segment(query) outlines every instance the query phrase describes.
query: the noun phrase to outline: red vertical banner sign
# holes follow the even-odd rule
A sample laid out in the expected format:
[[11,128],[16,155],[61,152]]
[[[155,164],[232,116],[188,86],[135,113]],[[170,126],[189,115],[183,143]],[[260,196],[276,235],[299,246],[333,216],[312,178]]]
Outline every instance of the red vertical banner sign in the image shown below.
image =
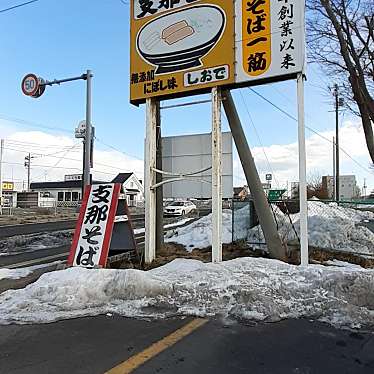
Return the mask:
[[108,183],[109,184],[99,184],[86,187],[82,204],[70,252],[67,263],[71,266],[78,266],[88,268],[92,268],[98,266],[105,267],[109,251],[115,217],[121,185]]

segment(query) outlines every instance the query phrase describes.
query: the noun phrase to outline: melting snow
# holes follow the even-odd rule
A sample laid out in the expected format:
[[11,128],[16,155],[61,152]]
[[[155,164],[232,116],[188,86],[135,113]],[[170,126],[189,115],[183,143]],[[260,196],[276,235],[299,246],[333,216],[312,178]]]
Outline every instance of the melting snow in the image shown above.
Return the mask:
[[[365,254],[374,254],[374,233],[366,227],[358,225],[366,220],[374,220],[374,213],[347,208],[339,206],[335,203],[328,204],[318,201],[309,201],[308,206],[308,224],[309,244],[314,247],[347,251]],[[205,248],[211,246],[212,234],[212,213],[184,227],[176,229],[167,233],[165,241],[178,243],[185,246],[188,251]],[[251,243],[264,243],[265,241],[262,231],[259,226],[248,231],[248,208],[243,208],[235,211],[235,239],[246,239]],[[274,205],[274,211],[278,224],[281,238],[287,242],[298,239],[290,222],[291,219],[298,236],[300,235],[299,213],[288,217]],[[232,210],[223,210],[223,243],[232,243]]]
[[162,267],[146,272],[131,269],[127,270],[90,270],[76,268],[45,274],[35,283],[21,290],[10,290],[0,295],[0,323],[45,323],[62,319],[111,313],[117,313],[124,316],[143,318],[162,318],[179,315],[194,316],[219,316],[260,321],[276,321],[287,318],[308,318],[322,320],[338,326],[374,326],[374,271],[364,269],[315,266],[303,267],[290,265],[274,260],[243,258],[218,264],[206,264],[196,260],[178,259]]
[[[374,254],[374,233],[367,228],[359,225],[365,220],[374,219],[374,213],[356,210],[339,206],[335,203],[328,204],[318,201],[310,201],[308,204],[308,227],[309,245],[320,248],[332,249],[359,253],[364,254]],[[280,234],[283,240],[288,241],[295,240],[297,237],[290,223],[289,218],[276,207],[275,212],[278,222]],[[265,242],[262,231],[259,227],[250,230],[248,236],[249,242]],[[298,235],[300,234],[300,218],[299,214],[291,215],[291,219]]]

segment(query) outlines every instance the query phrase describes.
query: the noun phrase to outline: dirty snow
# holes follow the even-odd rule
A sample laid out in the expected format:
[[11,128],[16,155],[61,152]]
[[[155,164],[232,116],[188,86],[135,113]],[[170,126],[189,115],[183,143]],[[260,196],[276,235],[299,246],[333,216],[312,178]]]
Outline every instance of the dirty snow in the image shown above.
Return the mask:
[[11,269],[4,268],[0,269],[0,280],[5,279],[19,279],[28,276],[32,271],[26,268],[16,269]]
[[[212,213],[194,222],[187,226],[170,231],[165,235],[165,242],[172,242],[184,245],[189,253],[195,249],[202,249],[211,246],[212,238]],[[222,239],[223,243],[232,243],[232,210],[223,210],[222,219]],[[246,222],[249,218],[244,217],[244,212],[249,211],[248,210],[238,210],[236,214],[243,216],[243,220],[236,216],[236,220],[240,223],[236,225],[236,230],[238,230],[236,237],[246,238],[247,234],[247,229]]]
[[[335,203],[327,204],[317,200],[308,202],[308,222],[309,244],[314,247],[347,251],[365,254],[374,254],[374,233],[367,228],[358,224],[365,221],[374,220],[374,213],[366,211],[361,211],[340,206]],[[205,248],[211,246],[212,234],[212,214],[198,220],[187,226],[167,232],[165,241],[184,245],[188,251]],[[235,240],[246,239],[251,243],[266,243],[262,231],[259,226],[248,231],[248,207],[235,211]],[[300,233],[299,214],[290,215],[295,229],[294,231],[289,219],[278,207],[272,206],[278,223],[280,236],[286,242],[297,240],[296,232],[299,237]],[[232,210],[223,210],[223,243],[232,243]],[[258,244],[259,249],[264,247]]]
[[196,260],[178,259],[162,267],[146,272],[132,269],[124,270],[115,270],[103,269],[91,270],[76,268],[45,274],[35,283],[21,290],[10,290],[0,295],[0,323],[46,323],[62,319],[113,313],[129,317],[146,318],[164,318],[174,316],[219,316],[257,321],[276,321],[288,318],[307,318],[325,321],[337,326],[361,327],[374,326],[374,270],[317,266],[299,267],[272,260],[249,258],[241,258],[219,264],[205,264]]
[[[318,201],[310,201],[308,204],[308,227],[309,245],[319,248],[331,249],[366,254],[374,254],[374,233],[367,228],[359,225],[365,220],[370,220],[374,219],[374,213],[365,211],[360,211],[339,206],[335,203],[328,204]],[[279,232],[282,239],[288,242],[297,239],[296,235],[290,223],[289,218],[285,215],[277,208],[274,209],[279,227]],[[248,240],[251,242],[265,242],[262,231],[259,227],[249,230]],[[300,235],[300,219],[299,214],[293,214],[291,218],[298,235]]]
[[73,234],[73,230],[64,230],[62,231],[51,232],[45,233],[38,233],[27,235],[19,235],[2,239],[0,241],[0,256],[11,255],[28,252],[32,252],[49,248],[55,248],[60,246],[69,245],[71,242]]
[[31,266],[32,267],[25,267],[16,269],[0,268],[0,280],[5,279],[20,279],[26,277],[31,274],[36,270],[62,263],[64,261],[58,260],[60,261],[55,261],[50,263]]

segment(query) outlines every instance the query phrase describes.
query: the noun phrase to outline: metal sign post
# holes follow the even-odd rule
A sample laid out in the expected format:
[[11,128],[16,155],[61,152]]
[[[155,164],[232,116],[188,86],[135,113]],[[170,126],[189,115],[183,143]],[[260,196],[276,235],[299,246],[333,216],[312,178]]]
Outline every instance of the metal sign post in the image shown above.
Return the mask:
[[156,190],[155,186],[156,182],[156,157],[157,145],[156,141],[157,129],[157,104],[156,100],[152,98],[148,98],[146,104],[146,133],[145,156],[145,263],[150,263],[156,258]]
[[[83,187],[91,184],[91,180],[90,169],[93,167],[91,158],[92,154],[93,144],[91,147],[92,141],[92,132],[91,115],[92,79],[93,75],[90,69],[88,71],[80,76],[64,79],[50,81],[46,81],[42,78],[38,77],[34,74],[28,74],[23,78],[21,86],[23,93],[27,96],[38,98],[44,94],[46,85],[47,86],[59,85],[63,83],[79,80],[86,80],[87,84],[86,101],[86,110],[85,133],[85,143],[86,145],[84,153]],[[83,199],[83,192],[82,197]]]
[[300,232],[301,254],[301,265],[308,265],[309,262],[308,245],[307,208],[307,192],[306,169],[306,152],[305,129],[304,97],[304,75],[300,73],[297,79],[298,110],[298,132],[299,154],[299,188],[300,210]]
[[221,120],[221,93],[220,88],[216,87],[212,89],[212,262],[216,263],[222,261],[222,143]]

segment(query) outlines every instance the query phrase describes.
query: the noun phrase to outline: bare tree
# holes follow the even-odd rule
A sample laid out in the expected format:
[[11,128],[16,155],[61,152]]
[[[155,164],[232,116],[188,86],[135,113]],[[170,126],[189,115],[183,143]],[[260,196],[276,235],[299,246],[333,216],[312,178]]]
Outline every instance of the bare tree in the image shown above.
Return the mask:
[[372,161],[374,164],[374,138],[373,134],[374,108],[374,0],[307,0],[307,8],[309,12],[307,23],[310,61],[319,63],[328,74],[337,80],[341,89],[341,94],[345,96],[345,104],[351,112],[361,117],[368,150]]

